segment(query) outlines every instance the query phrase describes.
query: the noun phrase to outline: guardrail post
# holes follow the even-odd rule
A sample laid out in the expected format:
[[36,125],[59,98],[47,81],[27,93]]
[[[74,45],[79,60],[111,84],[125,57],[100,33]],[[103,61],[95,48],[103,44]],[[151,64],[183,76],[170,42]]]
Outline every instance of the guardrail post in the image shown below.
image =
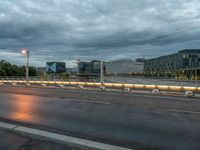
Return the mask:
[[64,85],[63,84],[59,84],[59,87],[64,88]]
[[158,89],[153,89],[152,92],[152,94],[160,94],[160,90]]
[[185,95],[188,97],[192,97],[195,96],[194,92],[190,91],[185,91]]
[[26,82],[26,86],[30,87],[32,85],[28,82]]
[[84,86],[79,84],[77,86],[78,89],[84,89]]
[[124,91],[126,91],[131,92],[131,88],[127,87],[124,87]]

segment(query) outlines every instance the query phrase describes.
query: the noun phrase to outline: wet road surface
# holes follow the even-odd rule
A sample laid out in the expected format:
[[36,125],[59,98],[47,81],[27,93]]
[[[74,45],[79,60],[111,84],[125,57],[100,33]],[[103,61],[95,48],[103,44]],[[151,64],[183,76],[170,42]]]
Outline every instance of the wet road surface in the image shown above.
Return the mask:
[[196,99],[190,99],[183,97],[171,97],[147,95],[140,95],[116,93],[89,91],[85,91],[49,89],[42,89],[1,87],[0,90],[0,115],[1,119],[5,119],[33,125],[48,130],[53,130],[64,134],[98,141],[131,148],[138,149],[191,149],[200,149],[200,100]]

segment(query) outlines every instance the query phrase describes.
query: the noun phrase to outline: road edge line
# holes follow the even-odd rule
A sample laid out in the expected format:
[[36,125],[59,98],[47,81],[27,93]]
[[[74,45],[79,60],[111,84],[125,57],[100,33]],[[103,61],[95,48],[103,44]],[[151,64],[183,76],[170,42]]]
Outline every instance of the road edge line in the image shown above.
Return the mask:
[[2,128],[9,129],[9,130],[21,132],[38,136],[54,140],[66,143],[69,143],[77,145],[84,146],[97,149],[106,150],[134,150],[128,148],[117,146],[109,144],[102,143],[94,141],[78,138],[65,135],[60,134],[47,131],[31,128],[23,126],[20,126],[13,124],[2,122],[0,122],[0,128]]

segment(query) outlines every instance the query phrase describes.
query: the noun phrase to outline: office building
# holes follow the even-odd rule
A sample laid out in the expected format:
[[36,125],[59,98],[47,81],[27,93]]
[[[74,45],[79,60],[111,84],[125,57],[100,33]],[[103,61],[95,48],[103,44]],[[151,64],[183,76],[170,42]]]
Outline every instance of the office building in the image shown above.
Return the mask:
[[49,74],[56,74],[65,72],[65,62],[47,62],[46,65],[46,73]]
[[178,78],[195,79],[199,78],[200,76],[200,49],[184,49],[186,50],[182,50],[177,53],[172,54],[164,56],[161,56],[159,57],[146,60],[144,66],[144,70],[147,75],[162,76],[173,76]]
[[78,68],[66,68],[66,73],[67,73],[71,75],[77,75],[78,73]]
[[90,67],[88,66],[90,66],[89,63],[90,62],[78,62],[78,73],[81,74],[89,74],[90,72]]
[[[101,61],[97,60],[93,60],[90,62],[78,62],[78,67],[79,75],[98,75],[96,76],[100,75],[101,71]],[[105,63],[103,64],[104,66],[103,68],[105,73]]]
[[135,60],[129,59],[121,59],[117,60],[114,60],[106,63],[106,74],[115,74],[113,75],[122,74],[129,74],[134,73],[136,74],[143,73],[144,65],[144,59],[139,59]]

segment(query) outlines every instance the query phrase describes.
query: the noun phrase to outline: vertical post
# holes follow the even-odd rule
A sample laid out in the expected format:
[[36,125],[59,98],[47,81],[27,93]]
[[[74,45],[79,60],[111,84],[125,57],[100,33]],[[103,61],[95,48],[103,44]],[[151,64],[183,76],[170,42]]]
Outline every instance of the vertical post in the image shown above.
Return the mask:
[[101,67],[100,71],[101,71],[100,77],[101,81],[101,85],[103,85],[104,81],[104,76],[103,78],[104,71],[103,70],[104,66],[103,68],[103,63],[102,60],[100,65],[101,65],[100,69]]
[[77,59],[77,70],[78,68],[77,72],[78,70],[77,74],[79,75],[80,74],[79,69],[79,67],[80,59]]
[[29,50],[27,49],[22,49],[21,53],[26,57],[26,68],[25,79],[28,84],[29,76]]
[[197,69],[195,71],[195,80],[198,80],[198,76]]
[[122,69],[122,77],[124,77],[125,69],[125,64],[123,59],[123,63],[121,64],[123,64]]
[[29,51],[28,50],[26,56],[27,56],[26,69],[26,82],[28,82],[29,78]]

